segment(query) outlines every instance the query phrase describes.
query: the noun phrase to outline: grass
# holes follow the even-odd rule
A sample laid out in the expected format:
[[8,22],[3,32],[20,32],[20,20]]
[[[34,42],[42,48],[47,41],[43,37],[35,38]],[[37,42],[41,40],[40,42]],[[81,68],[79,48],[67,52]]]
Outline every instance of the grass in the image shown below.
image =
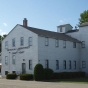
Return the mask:
[[59,82],[72,83],[87,83],[88,85],[88,78],[75,78],[71,79],[61,79],[51,80],[45,81],[48,82]]

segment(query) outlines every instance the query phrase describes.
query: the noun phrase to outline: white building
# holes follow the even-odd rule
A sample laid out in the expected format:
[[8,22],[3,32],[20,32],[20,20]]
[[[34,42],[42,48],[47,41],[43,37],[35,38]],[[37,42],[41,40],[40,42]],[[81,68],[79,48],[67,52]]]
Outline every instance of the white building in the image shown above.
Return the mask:
[[[85,71],[87,75],[88,73],[88,65],[87,67],[88,59],[88,44],[87,46],[88,41],[87,39],[88,35],[87,34],[88,30],[88,26],[87,22],[86,25],[80,25],[79,30],[76,31],[72,30],[72,26],[69,24],[61,25],[57,27],[57,32],[54,32],[46,30],[38,29],[39,28],[28,27],[26,17],[23,21],[23,25],[20,25],[18,24],[13,28],[2,42],[2,76],[4,76],[9,72],[11,73],[16,72],[17,74],[24,73],[33,73],[35,65],[38,63],[40,63],[42,64],[44,68],[49,68],[53,69],[54,72],[66,72],[81,71]],[[82,44],[82,48],[81,46]]]

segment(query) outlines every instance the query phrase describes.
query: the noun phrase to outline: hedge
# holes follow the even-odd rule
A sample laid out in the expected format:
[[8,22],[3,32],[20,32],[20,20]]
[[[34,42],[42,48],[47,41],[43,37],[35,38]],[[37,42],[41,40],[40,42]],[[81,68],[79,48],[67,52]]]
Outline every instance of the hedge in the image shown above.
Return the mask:
[[32,80],[33,78],[33,74],[21,74],[20,76],[20,80]]
[[16,79],[17,77],[17,75],[15,74],[7,74],[6,77],[6,79]]

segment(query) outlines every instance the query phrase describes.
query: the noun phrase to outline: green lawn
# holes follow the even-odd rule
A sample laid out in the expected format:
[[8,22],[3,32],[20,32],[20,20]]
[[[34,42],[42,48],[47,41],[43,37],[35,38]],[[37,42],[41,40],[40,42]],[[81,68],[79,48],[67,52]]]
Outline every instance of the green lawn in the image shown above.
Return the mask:
[[88,83],[88,78],[74,78],[72,79],[63,79],[53,80],[49,80],[46,82],[62,82],[75,83]]

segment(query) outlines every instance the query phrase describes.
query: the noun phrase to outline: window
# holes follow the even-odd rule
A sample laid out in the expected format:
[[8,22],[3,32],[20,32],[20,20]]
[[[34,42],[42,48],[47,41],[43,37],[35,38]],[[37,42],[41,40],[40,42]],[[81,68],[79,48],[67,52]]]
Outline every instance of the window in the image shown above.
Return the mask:
[[14,54],[12,57],[12,64],[15,64],[15,60],[16,58]]
[[63,48],[66,48],[66,41],[63,41]]
[[76,69],[76,61],[74,61],[74,69]]
[[49,68],[49,61],[47,59],[45,62],[45,68]]
[[69,59],[69,69],[71,69],[71,61]]
[[5,56],[5,64],[8,65],[8,56]]
[[5,75],[9,74],[8,73],[8,71],[5,71]]
[[60,61],[56,60],[56,69],[59,69],[59,62]]
[[66,69],[66,60],[63,61],[64,69]]
[[85,41],[82,41],[82,48],[85,48]]
[[76,48],[76,42],[73,42],[73,48]]
[[58,40],[56,38],[55,42],[55,46],[58,47]]
[[8,48],[8,41],[6,41],[5,44],[5,48]]
[[49,44],[49,38],[46,37],[45,40],[45,45],[48,46]]
[[32,69],[32,60],[29,60],[29,69]]
[[23,46],[24,44],[24,38],[22,36],[20,39],[20,45]]
[[13,74],[17,73],[15,72],[17,71],[12,71]]
[[62,27],[60,27],[60,32],[62,32]]
[[82,68],[86,68],[86,62],[84,61],[82,61]]
[[16,38],[12,39],[12,47],[15,47],[15,39]]
[[28,45],[31,46],[32,46],[32,37],[29,37],[28,41]]

